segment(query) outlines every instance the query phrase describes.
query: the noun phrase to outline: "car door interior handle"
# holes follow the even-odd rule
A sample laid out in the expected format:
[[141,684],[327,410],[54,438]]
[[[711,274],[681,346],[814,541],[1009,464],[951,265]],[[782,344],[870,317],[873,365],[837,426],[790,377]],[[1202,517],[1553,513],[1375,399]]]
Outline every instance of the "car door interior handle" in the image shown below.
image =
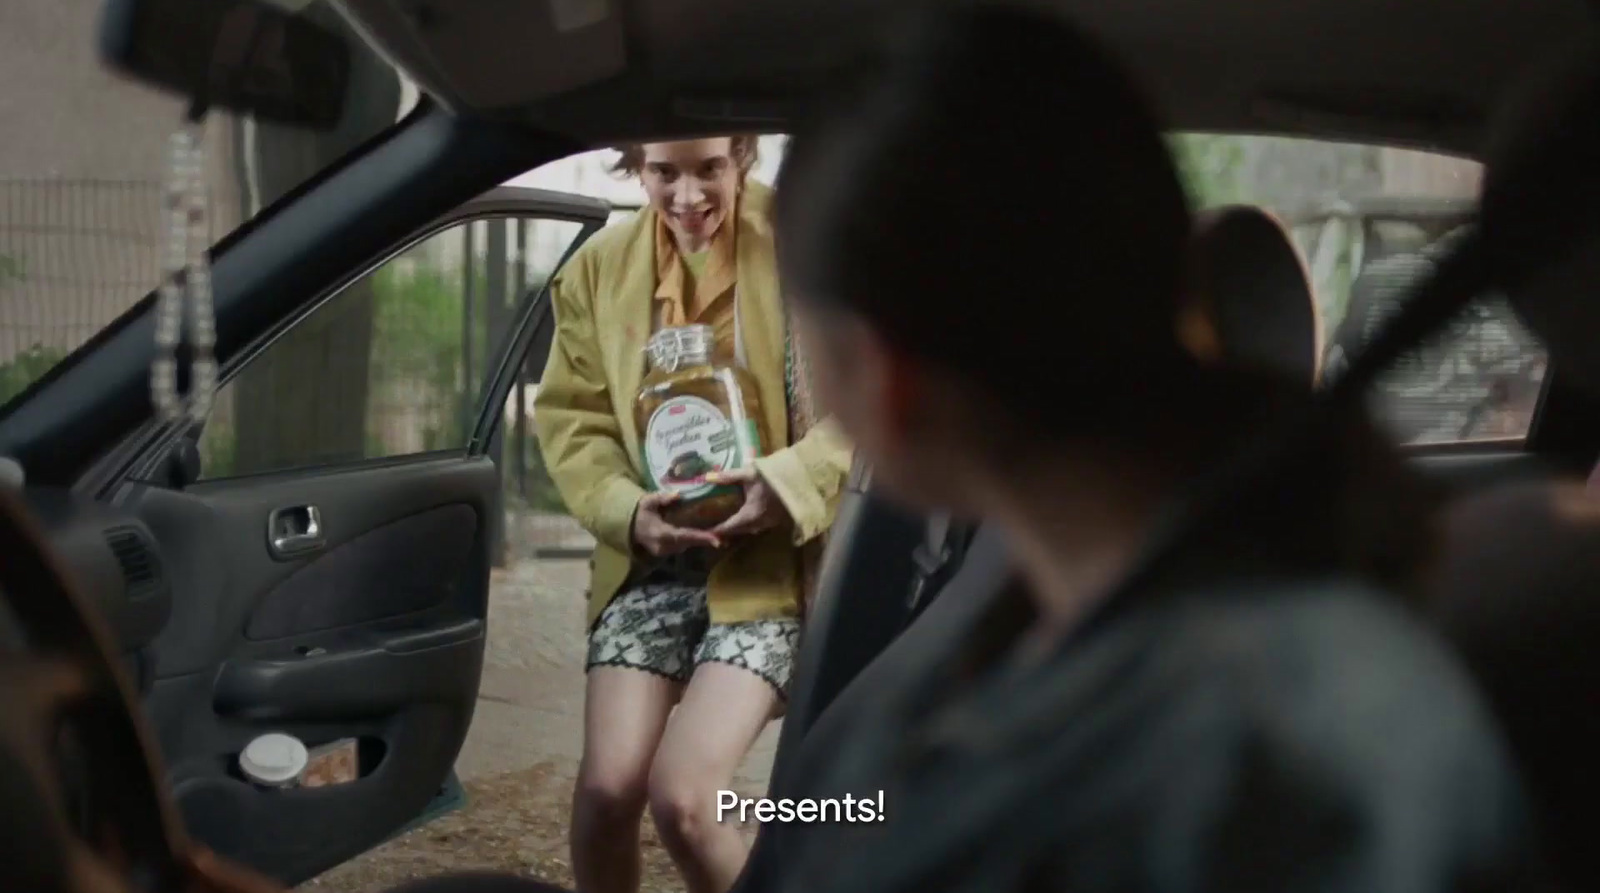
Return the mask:
[[292,557],[322,548],[325,542],[318,508],[313,504],[275,509],[268,519],[268,543],[273,556],[281,559]]

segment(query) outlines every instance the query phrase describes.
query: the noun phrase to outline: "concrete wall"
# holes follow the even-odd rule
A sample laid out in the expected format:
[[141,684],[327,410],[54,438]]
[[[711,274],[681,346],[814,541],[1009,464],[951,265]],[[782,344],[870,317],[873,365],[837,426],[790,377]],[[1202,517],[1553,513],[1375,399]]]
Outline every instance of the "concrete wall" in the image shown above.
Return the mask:
[[[0,8],[0,250],[10,275],[0,275],[0,364],[34,343],[65,349],[74,347],[126,310],[159,280],[161,195],[170,135],[183,112],[178,100],[121,81],[99,66],[93,40],[100,3],[95,0],[2,0]],[[212,230],[217,236],[233,228],[239,220],[239,195],[231,172],[235,156],[230,123],[218,118],[207,131],[214,205]]]
[[1483,168],[1480,163],[1467,159],[1442,157],[1431,153],[1395,148],[1379,149],[1379,170],[1383,192],[1390,194],[1412,195],[1469,199],[1475,198],[1481,188]]

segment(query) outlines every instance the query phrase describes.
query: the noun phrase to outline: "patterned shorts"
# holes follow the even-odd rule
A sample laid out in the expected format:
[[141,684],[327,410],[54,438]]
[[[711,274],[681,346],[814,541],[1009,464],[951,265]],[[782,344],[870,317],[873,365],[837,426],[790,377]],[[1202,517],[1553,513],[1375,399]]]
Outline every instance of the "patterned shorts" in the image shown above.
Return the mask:
[[705,587],[672,582],[646,582],[620,592],[601,613],[590,636],[586,669],[601,666],[617,666],[647,671],[680,682],[687,682],[696,666],[717,661],[749,670],[773,686],[785,698],[800,631],[799,620],[789,618],[720,624],[710,624]]

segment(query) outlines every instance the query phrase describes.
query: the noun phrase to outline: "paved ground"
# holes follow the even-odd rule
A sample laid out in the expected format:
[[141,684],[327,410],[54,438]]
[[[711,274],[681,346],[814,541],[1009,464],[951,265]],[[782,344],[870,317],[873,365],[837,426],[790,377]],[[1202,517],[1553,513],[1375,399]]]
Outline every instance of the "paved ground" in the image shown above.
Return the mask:
[[[470,798],[466,807],[304,884],[300,889],[320,893],[376,893],[406,880],[456,870],[488,868],[520,872],[570,887],[572,881],[566,848],[568,802],[581,741],[583,631],[586,560],[521,560],[496,575],[491,602],[488,649],[483,683],[472,728],[456,767]],[[765,788],[779,726],[772,723],[744,765],[734,785],[753,796]],[[644,890],[652,892],[682,889],[646,819]]]

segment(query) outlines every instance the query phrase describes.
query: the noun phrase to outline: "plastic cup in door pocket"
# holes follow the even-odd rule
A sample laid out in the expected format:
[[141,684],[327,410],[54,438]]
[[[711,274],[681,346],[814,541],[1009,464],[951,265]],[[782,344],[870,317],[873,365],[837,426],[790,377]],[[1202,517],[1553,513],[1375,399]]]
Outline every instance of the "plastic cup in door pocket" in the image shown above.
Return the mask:
[[239,767],[244,776],[257,786],[266,789],[284,789],[296,787],[309,759],[308,751],[304,743],[294,736],[283,733],[268,733],[253,739],[239,756]]

